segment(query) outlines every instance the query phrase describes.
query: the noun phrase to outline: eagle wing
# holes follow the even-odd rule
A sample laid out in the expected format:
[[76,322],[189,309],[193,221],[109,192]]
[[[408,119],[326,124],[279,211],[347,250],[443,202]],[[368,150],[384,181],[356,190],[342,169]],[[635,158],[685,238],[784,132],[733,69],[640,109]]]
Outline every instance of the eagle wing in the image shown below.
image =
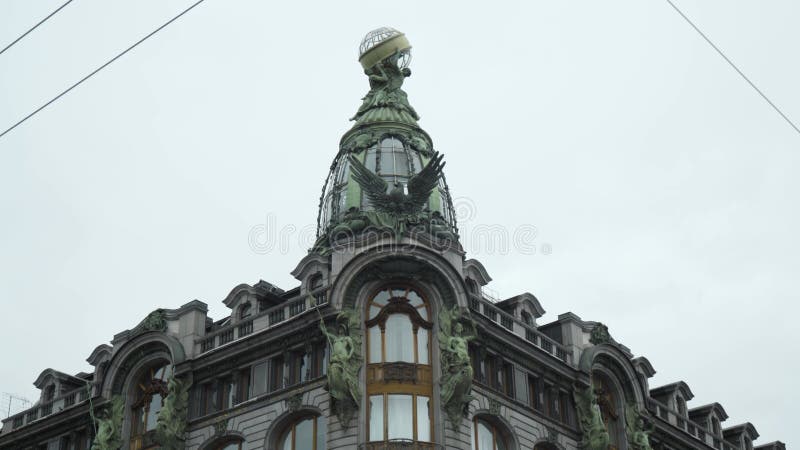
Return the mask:
[[371,203],[376,206],[380,207],[388,203],[388,197],[387,193],[388,187],[386,181],[376,174],[368,169],[352,155],[350,157],[350,168],[352,176],[357,183],[361,186]]
[[408,189],[408,197],[409,209],[416,211],[420,210],[430,196],[431,191],[436,187],[445,164],[442,161],[444,155],[435,152],[433,156],[426,166],[418,173],[409,179],[407,187]]

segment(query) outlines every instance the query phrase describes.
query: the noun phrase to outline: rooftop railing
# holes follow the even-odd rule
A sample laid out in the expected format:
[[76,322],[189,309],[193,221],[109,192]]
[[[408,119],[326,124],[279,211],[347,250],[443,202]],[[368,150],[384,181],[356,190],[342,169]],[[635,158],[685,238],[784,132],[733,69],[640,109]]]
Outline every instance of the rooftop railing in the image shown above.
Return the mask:
[[[57,414],[64,410],[74,407],[85,402],[88,398],[88,392],[86,387],[82,387],[67,392],[49,401],[39,403],[34,406],[9,417],[3,420],[3,432],[12,431],[52,415]],[[10,425],[10,429],[6,430]]]
[[254,333],[275,327],[294,318],[328,303],[326,288],[320,288],[310,294],[301,295],[286,301],[280,304],[264,310],[244,320],[240,320],[235,323],[224,326],[208,334],[195,342],[196,350],[201,354],[238,340]]
[[657,401],[651,400],[656,409],[656,416],[676,427],[682,430],[694,438],[718,450],[741,450],[736,446],[734,446],[711,433],[706,428],[699,424],[690,420],[676,411]]
[[536,347],[556,358],[572,366],[571,351],[564,346],[538,330],[534,327],[523,322],[495,305],[495,299],[491,298],[482,297],[472,294],[469,300],[470,308],[485,317],[489,320],[496,323],[510,332],[523,338]]

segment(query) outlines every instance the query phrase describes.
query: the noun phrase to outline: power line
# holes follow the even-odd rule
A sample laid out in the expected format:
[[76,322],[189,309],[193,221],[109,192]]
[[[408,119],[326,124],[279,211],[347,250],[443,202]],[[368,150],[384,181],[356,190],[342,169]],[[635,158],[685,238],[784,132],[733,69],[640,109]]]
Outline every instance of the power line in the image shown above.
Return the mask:
[[0,56],[7,50],[30,33],[31,32],[57,13],[66,6],[74,0],[68,0],[58,8],[43,19],[16,39],[0,51]]
[[93,71],[41,106],[7,129],[0,134],[1,138],[18,126],[60,98],[109,65],[133,49],[146,40],[160,31],[197,6],[206,0],[199,0],[171,19],[117,55]]
[[775,104],[749,79],[724,53],[698,28],[674,3],[670,0],[666,0],[679,15],[715,50],[740,76],[766,101],[798,134],[800,134],[800,130]]

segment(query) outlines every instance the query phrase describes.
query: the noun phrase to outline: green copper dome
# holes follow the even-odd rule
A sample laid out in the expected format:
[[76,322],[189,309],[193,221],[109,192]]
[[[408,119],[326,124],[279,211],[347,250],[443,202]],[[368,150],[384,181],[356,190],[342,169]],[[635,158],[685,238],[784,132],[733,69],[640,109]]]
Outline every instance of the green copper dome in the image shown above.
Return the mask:
[[418,116],[401,88],[404,80],[411,72],[407,66],[410,55],[410,45],[403,34],[391,28],[381,28],[369,33],[362,41],[359,58],[362,63],[377,54],[382,57],[364,70],[370,82],[370,89],[352,120],[355,125],[341,138],[339,151],[332,164],[321,195],[319,211],[317,237],[323,237],[347,224],[361,226],[366,223],[378,228],[385,227],[404,230],[422,223],[425,230],[431,230],[456,236],[456,224],[452,202],[444,176],[441,172],[444,163],[434,150],[430,136],[417,125]]

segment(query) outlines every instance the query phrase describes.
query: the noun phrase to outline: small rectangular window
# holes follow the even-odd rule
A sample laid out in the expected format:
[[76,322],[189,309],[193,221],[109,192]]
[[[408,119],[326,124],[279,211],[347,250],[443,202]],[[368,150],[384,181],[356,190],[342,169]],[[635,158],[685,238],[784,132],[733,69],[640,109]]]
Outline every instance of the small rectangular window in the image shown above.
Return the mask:
[[387,410],[388,416],[388,439],[413,439],[413,404],[411,395],[402,395],[388,394],[388,406]]
[[273,391],[281,389],[284,387],[284,366],[285,362],[283,357],[276,357],[271,360],[270,388],[270,391]]
[[417,408],[416,412],[417,416],[417,441],[430,442],[431,438],[430,400],[429,397],[423,396],[416,396]]
[[251,382],[253,387],[252,388],[253,397],[257,396],[267,391],[267,362],[263,362],[253,366],[252,378]]
[[380,441],[384,440],[384,423],[383,414],[384,410],[383,405],[383,395],[374,395],[369,397],[369,413],[370,417],[369,422],[369,441]]

